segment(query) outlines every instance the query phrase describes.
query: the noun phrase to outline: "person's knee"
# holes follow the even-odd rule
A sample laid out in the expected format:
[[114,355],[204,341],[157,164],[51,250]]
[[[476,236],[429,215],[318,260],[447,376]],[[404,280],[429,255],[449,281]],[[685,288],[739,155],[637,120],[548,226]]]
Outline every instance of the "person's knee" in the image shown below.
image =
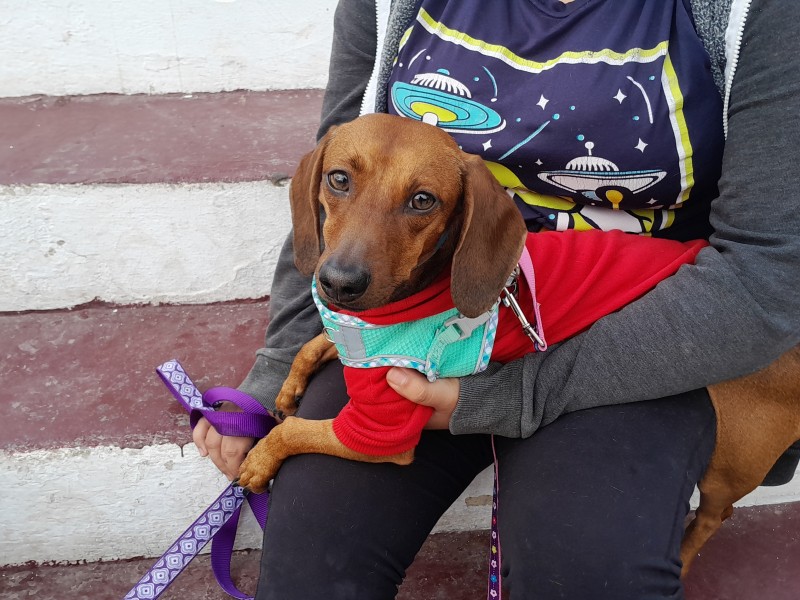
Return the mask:
[[502,539],[502,571],[504,587],[513,598],[534,598],[545,600],[558,598],[604,600],[678,599],[683,598],[679,566],[670,562],[666,552],[659,556],[649,553],[636,544],[589,535],[583,535],[579,532],[571,532],[558,539],[532,536],[507,536]]

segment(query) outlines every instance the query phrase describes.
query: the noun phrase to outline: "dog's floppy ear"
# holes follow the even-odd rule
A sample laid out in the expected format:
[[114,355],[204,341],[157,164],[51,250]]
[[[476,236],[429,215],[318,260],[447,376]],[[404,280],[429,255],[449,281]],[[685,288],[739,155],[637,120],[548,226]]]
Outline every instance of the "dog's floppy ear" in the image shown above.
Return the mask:
[[290,203],[293,228],[293,246],[295,257],[295,264],[301,273],[308,275],[314,272],[321,253],[319,196],[322,173],[322,164],[326,146],[335,127],[332,127],[320,141],[315,149],[301,159],[290,186]]
[[524,221],[513,201],[496,180],[479,156],[465,154],[465,164],[463,202],[463,223],[459,241],[454,254],[452,269],[451,292],[456,307],[467,317],[476,317],[490,308],[497,299],[509,275],[519,260],[527,233]]

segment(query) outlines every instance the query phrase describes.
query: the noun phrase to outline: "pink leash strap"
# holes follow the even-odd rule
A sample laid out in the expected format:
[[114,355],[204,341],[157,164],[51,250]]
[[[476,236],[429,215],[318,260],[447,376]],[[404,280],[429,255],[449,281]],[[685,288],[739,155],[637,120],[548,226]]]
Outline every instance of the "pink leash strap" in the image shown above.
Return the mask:
[[535,327],[537,332],[543,343],[535,343],[537,351],[545,351],[548,346],[546,341],[540,313],[540,305],[537,300],[536,291],[536,285],[533,265],[531,257],[527,247],[523,247],[522,254],[518,263],[521,271],[525,278],[529,286],[533,302],[535,321]]

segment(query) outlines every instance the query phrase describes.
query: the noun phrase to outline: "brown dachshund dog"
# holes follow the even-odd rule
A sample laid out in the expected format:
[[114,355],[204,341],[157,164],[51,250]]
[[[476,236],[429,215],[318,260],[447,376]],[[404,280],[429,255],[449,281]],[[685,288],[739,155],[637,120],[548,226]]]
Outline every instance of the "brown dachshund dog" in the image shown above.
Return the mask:
[[[444,269],[451,268],[451,291],[456,307],[469,318],[485,312],[498,297],[519,256],[527,231],[518,210],[479,157],[463,153],[448,134],[436,127],[389,115],[370,115],[331,130],[300,163],[290,189],[296,265],[301,272],[328,280],[319,292],[340,307],[356,311],[383,306],[426,288]],[[684,574],[700,548],[731,513],[733,503],[757,487],[780,455],[800,436],[800,349],[796,348],[761,372],[708,388],[717,414],[717,445],[709,467],[700,485],[701,503],[686,533],[681,550]],[[345,447],[334,434],[332,420],[314,421],[292,417],[313,373],[326,362],[337,358],[336,347],[321,334],[302,347],[276,401],[277,414],[287,417],[251,450],[240,469],[240,485],[255,491],[263,490],[287,457],[303,453],[321,453],[359,461],[410,464],[414,450],[386,456],[365,455]],[[320,236],[320,204],[327,216]],[[427,211],[436,202],[437,211]]]

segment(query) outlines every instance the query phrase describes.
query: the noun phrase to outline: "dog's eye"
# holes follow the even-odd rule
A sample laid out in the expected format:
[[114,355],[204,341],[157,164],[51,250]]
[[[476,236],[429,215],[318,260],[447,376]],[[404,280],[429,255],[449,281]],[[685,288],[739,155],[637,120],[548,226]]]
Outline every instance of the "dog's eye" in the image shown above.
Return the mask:
[[341,192],[345,192],[349,191],[349,177],[344,171],[332,171],[327,176],[328,184],[334,191]]
[[433,208],[437,201],[434,196],[426,192],[418,192],[411,197],[408,206],[415,211],[425,212]]

